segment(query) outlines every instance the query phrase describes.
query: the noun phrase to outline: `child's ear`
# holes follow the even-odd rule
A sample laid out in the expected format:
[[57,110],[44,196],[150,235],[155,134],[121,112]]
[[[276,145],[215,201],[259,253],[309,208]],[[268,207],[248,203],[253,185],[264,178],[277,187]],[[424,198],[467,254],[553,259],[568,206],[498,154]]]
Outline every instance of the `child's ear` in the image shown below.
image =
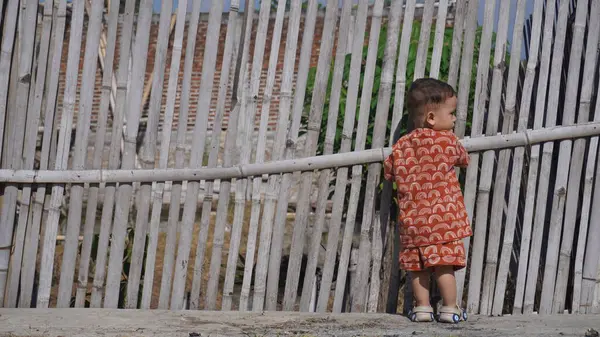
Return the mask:
[[428,111],[426,117],[427,125],[428,123],[431,127],[434,126],[435,122],[435,115],[433,111]]

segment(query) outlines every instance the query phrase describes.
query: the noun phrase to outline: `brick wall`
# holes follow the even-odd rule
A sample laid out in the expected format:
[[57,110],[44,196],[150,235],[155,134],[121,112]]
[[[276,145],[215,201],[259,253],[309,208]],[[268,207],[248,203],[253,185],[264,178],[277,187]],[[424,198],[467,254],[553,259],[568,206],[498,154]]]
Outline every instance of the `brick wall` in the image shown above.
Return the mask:
[[[190,97],[190,107],[187,125],[188,131],[193,128],[198,111],[203,112],[197,105],[201,80],[207,27],[208,23],[205,17],[200,22],[196,41]],[[276,124],[279,107],[279,95],[281,83],[286,40],[288,19],[286,17],[284,24],[272,98],[269,117],[269,130],[274,130]],[[209,128],[212,128],[217,98],[225,40],[227,32],[227,16],[225,12],[221,26],[218,53],[209,117]],[[266,82],[268,62],[270,56],[274,19],[270,19],[264,58],[256,120],[256,128],[260,120],[261,99]],[[57,111],[57,121],[62,111],[63,93],[65,88],[67,61],[70,32],[70,28],[67,24],[63,49],[63,60],[60,70],[60,78]],[[150,37],[150,43],[147,56],[146,81],[145,85],[151,85],[149,80],[153,70],[159,27],[157,15],[152,22]],[[186,24],[176,97],[174,129],[176,129],[179,123],[178,117],[180,100],[182,95],[182,82],[188,30]],[[324,20],[323,16],[319,15],[316,26],[311,61],[311,66],[316,66],[318,58]],[[170,38],[167,60],[165,67],[164,85],[162,94],[161,117],[161,124],[163,119],[167,96],[167,90],[173,40],[173,33]],[[102,74],[99,66],[95,80],[95,90],[92,119],[92,127],[95,127],[100,103]],[[78,95],[81,83],[87,26],[87,20],[84,26],[84,34],[81,47],[80,68],[78,82]],[[227,96],[223,129],[227,129],[229,111],[231,110],[231,83]],[[119,26],[114,69],[117,69],[120,52],[120,42],[121,30]],[[251,51],[253,51],[256,35],[257,22],[254,23],[251,45]],[[299,44],[301,43],[304,23],[304,18],[301,22]],[[296,72],[299,63],[300,47],[298,47],[296,66]],[[77,97],[76,112],[79,108],[79,97]],[[148,103],[144,111],[145,116],[148,111]],[[248,62],[253,62],[251,54]],[[141,56],[135,55],[134,60]],[[109,117],[109,126],[111,121]]]

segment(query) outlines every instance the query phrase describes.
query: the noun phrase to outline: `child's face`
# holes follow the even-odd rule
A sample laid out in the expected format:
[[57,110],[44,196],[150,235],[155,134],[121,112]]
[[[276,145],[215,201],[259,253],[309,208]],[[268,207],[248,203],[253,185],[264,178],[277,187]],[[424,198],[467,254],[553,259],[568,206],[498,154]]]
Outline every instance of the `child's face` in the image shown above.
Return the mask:
[[457,100],[456,96],[454,96],[449,98],[443,103],[438,106],[427,113],[427,122],[431,128],[437,131],[446,131],[454,129],[454,124],[456,120],[455,112],[457,105]]

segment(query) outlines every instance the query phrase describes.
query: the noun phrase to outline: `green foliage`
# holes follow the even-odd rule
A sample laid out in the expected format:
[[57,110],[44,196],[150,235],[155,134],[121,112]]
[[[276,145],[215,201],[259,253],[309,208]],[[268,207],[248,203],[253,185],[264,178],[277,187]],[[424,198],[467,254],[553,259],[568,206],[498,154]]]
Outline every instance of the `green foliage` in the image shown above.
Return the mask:
[[[373,81],[373,90],[371,96],[369,111],[368,127],[365,148],[369,150],[372,146],[372,137],[376,114],[386,40],[387,36],[387,25],[382,25],[378,43],[376,66]],[[350,69],[351,55],[347,54],[345,60],[338,117],[336,123],[337,127],[334,142],[334,153],[339,153],[346,110],[347,95],[350,77]],[[413,22],[412,31],[409,46],[406,76],[406,92],[412,83],[415,70],[418,45],[421,28],[421,22]],[[476,33],[469,99],[466,132],[470,134],[477,70],[477,64],[482,27],[478,27]],[[440,80],[447,81],[449,74],[452,49],[453,26],[445,29],[439,75]],[[317,155],[323,154],[324,142],[326,133],[332,88],[333,72],[331,70],[323,111],[322,120],[317,148]],[[312,95],[315,87],[316,67],[312,67],[309,72],[308,77],[301,130],[301,134],[306,133]],[[359,86],[359,91],[355,113],[355,126],[352,139],[352,148],[355,148],[356,128],[359,119],[360,103],[360,98],[362,94],[368,48],[365,44],[362,53],[362,63]],[[387,122],[386,135],[386,140],[389,139],[392,128],[392,113],[395,99],[396,81],[394,80],[392,86],[392,93]],[[429,75],[434,45],[435,29],[432,29],[429,44],[425,75]],[[407,112],[404,107],[402,119],[402,132],[405,132]],[[366,178],[364,174],[360,202],[361,204]],[[490,57],[490,68],[493,63],[493,57]],[[506,56],[506,65],[510,61]],[[333,69],[334,61],[332,60],[331,69]],[[358,214],[359,219],[363,214]],[[491,39],[495,41],[495,35]],[[397,64],[397,59],[393,64]]]

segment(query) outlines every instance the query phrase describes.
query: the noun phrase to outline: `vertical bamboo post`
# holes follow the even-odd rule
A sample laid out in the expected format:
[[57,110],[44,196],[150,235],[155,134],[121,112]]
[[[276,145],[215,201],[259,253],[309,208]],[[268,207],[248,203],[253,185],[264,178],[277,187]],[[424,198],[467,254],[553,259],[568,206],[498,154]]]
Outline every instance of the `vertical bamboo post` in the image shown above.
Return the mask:
[[[325,98],[330,76],[331,62],[337,22],[337,4],[328,0],[325,17],[325,25],[321,42],[314,87],[309,116],[307,136],[303,155],[306,157],[315,155],[320,132]],[[300,269],[305,243],[305,232],[308,220],[308,209],[310,205],[310,196],[313,184],[313,176],[310,172],[303,174],[296,212],[290,257],[287,273],[286,287],[284,297],[284,307],[286,302],[293,306],[296,302]],[[315,275],[321,243],[327,197],[327,188],[323,187],[323,193],[318,193],[316,219],[312,226],[312,234],[308,248],[308,257],[304,275],[300,304],[300,311],[310,311],[312,293],[316,284]],[[328,184],[329,180],[322,170],[319,183]]]
[[[540,303],[540,313],[560,313],[564,312],[566,296],[566,291],[569,274],[571,254],[575,229],[575,221],[580,193],[579,187],[585,152],[585,140],[581,139],[573,150],[573,142],[569,140],[561,141],[560,146],[554,194],[550,224],[549,238],[544,271],[544,278]],[[562,125],[572,125],[575,121],[578,94],[580,82],[580,71],[587,17],[588,0],[578,0],[570,51],[566,92],[563,112]],[[583,74],[582,81],[591,87],[594,76],[593,70]],[[580,121],[589,121],[589,114],[584,116],[579,114]]]
[[[467,24],[472,22],[471,18],[467,16],[467,9],[471,9],[473,5],[469,6],[469,0],[455,1],[455,18],[454,22],[451,54],[449,71],[448,82],[452,87],[456,87],[458,81],[459,69],[462,62],[461,55],[464,31]],[[474,27],[477,28],[477,22],[475,21]],[[474,13],[477,13],[477,6]],[[469,27],[473,26],[471,23]]]
[[[379,89],[372,143],[372,148],[379,148],[385,146],[385,133],[389,112],[390,100],[391,96],[398,39],[400,18],[397,13],[399,5],[396,4],[390,8],[388,22],[388,32],[386,46],[384,53],[381,77],[381,81]],[[368,312],[376,312],[380,293],[380,273],[383,254],[383,242],[381,222],[381,216],[379,211],[375,211],[373,218],[374,223],[373,228],[372,240],[373,240],[372,246],[373,264],[371,274],[371,283],[368,306]],[[371,196],[380,180],[381,167],[380,163],[369,164],[368,171],[368,178],[366,196]],[[365,211],[368,204],[369,203],[365,203]],[[373,190],[369,192],[369,187]]]
[[[598,137],[592,137],[589,142],[588,153],[584,179],[583,194],[583,199],[581,203],[581,214],[579,231],[577,240],[576,255],[574,265],[573,287],[571,313],[575,314],[580,313],[580,309],[582,289],[582,278],[584,255],[585,255],[588,230],[590,223],[591,204],[594,175],[594,168],[598,160]],[[596,20],[590,20],[585,58],[584,74],[594,73],[593,67],[596,67],[597,57],[597,50],[600,39],[600,21]],[[589,116],[592,93],[593,86],[589,83],[582,84],[579,106],[579,110],[580,120],[584,119]],[[600,14],[600,3],[592,0],[590,10],[590,19]],[[597,100],[594,112],[594,121],[600,120],[600,100]],[[594,78],[585,76],[586,81]],[[579,140],[577,140],[575,145],[577,148]],[[600,86],[597,86],[597,90],[600,90]]]
[[[201,167],[205,148],[209,107],[211,101],[217,54],[223,8],[223,3],[218,1],[211,4],[205,50],[203,62],[203,68],[199,95],[197,103],[197,113],[193,136],[193,143],[189,165],[192,169]],[[198,201],[199,181],[189,181],[187,187],[186,198],[182,215],[182,225],[178,247],[170,308],[176,310],[180,309],[183,301],[191,241]]]
[[[514,249],[513,245],[518,209],[518,195],[520,191],[520,184],[523,167],[523,160],[524,148],[520,147],[514,150],[510,190],[506,218],[505,229],[498,269],[498,273],[491,311],[492,315],[501,315],[503,310],[506,286],[510,262]],[[517,83],[519,74],[521,50],[523,35],[523,29],[513,29],[511,56],[511,62],[509,66],[508,82],[516,85],[507,85],[506,100],[503,125],[503,133],[509,133],[513,131],[516,110],[517,90]],[[537,33],[537,37],[532,38],[529,63],[535,67],[527,70],[522,92],[522,105],[519,111],[519,119],[518,132],[526,129],[529,116],[529,107],[533,85],[532,81],[537,60],[539,41],[539,25],[541,14],[533,13],[538,23],[534,28]],[[504,192],[496,197],[496,190],[505,191],[505,183],[498,180],[502,179],[507,180],[510,161],[510,150],[504,150],[500,152],[498,173],[504,177],[496,179],[495,192],[492,209],[503,207],[505,199]],[[521,0],[517,4],[515,26],[519,27],[523,26],[526,2]],[[541,5],[541,1],[537,0],[535,6]]]
[[[351,150],[354,127],[356,119],[356,109],[358,94],[363,50],[368,12],[368,5],[366,1],[360,1],[356,18],[355,29],[352,41],[352,52],[350,64],[350,71],[347,97],[344,114],[344,121],[342,133],[342,140],[339,152],[350,152]],[[355,218],[354,220],[355,212],[352,217],[348,210],[344,227],[344,232],[341,251],[339,256],[338,271],[336,282],[333,307],[333,312],[337,313],[341,312],[346,286],[346,278],[349,270],[350,256],[354,232]],[[333,208],[332,223],[334,219],[341,221],[342,215],[337,213],[342,212],[345,198],[346,187],[348,179],[348,168],[338,169],[336,180],[336,190],[334,194],[334,205],[337,201],[339,208]],[[343,179],[340,183],[338,190],[338,180]],[[411,11],[407,8],[407,13]],[[414,11],[414,2],[412,5]],[[402,51],[402,43],[400,49]],[[348,204],[352,207],[351,203]]]
[[[167,51],[170,39],[173,5],[171,0],[162,1],[157,45],[155,53],[150,102],[149,106],[147,127],[141,154],[143,165],[150,170],[155,167],[156,147],[163,92],[165,66],[167,59]],[[127,289],[126,308],[137,309],[140,279],[145,252],[148,229],[148,220],[152,190],[152,183],[142,183],[138,192],[139,199],[137,206],[136,221],[129,273],[127,280]]]
[[[142,107],[142,93],[146,67],[152,9],[152,1],[145,0],[140,3],[140,9],[137,23],[134,49],[136,55],[143,55],[138,62],[133,62],[131,75],[130,88],[127,99],[127,122],[124,135],[125,141],[122,164],[123,169],[135,169],[136,143],[137,134]],[[106,284],[106,293],[103,307],[110,308],[117,308],[123,263],[123,255],[127,225],[130,209],[130,202],[133,188],[132,184],[120,184],[118,188],[115,209],[115,214]]]
[[[307,12],[303,29],[303,37],[298,68],[293,106],[293,113],[291,122],[287,131],[286,140],[280,144],[285,144],[281,159],[290,159],[294,158],[304,103],[305,94],[313,44],[316,17],[317,13],[317,3],[313,0],[309,0]],[[288,202],[292,174],[288,173],[281,178],[277,207],[275,215],[273,236],[270,249],[266,295],[266,302],[267,310],[276,310],[279,284],[280,266]],[[266,276],[257,272],[253,305],[253,311],[261,311],[264,304],[264,295],[259,292],[263,289],[258,281],[263,282]],[[263,266],[259,264],[256,271],[260,269],[266,273]]]
[[[530,275],[537,281],[537,266],[529,266],[530,246],[531,237],[538,243],[537,236],[542,236],[543,227],[535,226],[533,233],[532,230],[534,211],[535,195],[536,191],[539,166],[539,159],[540,145],[535,145],[531,147],[529,165],[528,180],[526,190],[524,213],[523,218],[521,247],[519,257],[519,267],[516,285],[513,313],[518,314],[524,309],[524,313],[533,313],[533,302],[531,299],[529,304],[524,302],[524,296],[526,289],[526,284],[527,276]],[[543,124],[549,72],[550,70],[550,60],[553,32],[553,17],[555,9],[555,2],[550,0],[547,4],[544,22],[544,28],[542,42],[540,69],[536,97],[536,108],[534,120],[534,129],[540,129]],[[528,272],[529,268],[536,268],[534,275]],[[526,303],[526,308],[522,305]]]
[[[59,72],[52,71],[59,68],[61,61],[64,36],[66,8],[66,0],[58,2],[57,7],[52,16],[52,34],[50,52],[52,56],[50,64],[47,68],[46,95],[45,107],[39,109],[44,111],[44,132],[42,138],[42,147],[40,159],[40,170],[48,169],[49,164],[50,140],[53,130],[55,110],[55,105],[58,88]],[[29,223],[25,246],[25,255],[21,275],[21,292],[19,300],[19,307],[30,307],[32,301],[34,280],[38,249],[40,232],[44,201],[46,196],[46,186],[42,185],[38,187],[35,195],[32,210],[32,218]]]
[[[21,8],[18,20],[18,26],[17,37],[19,41],[19,57],[17,73],[18,81],[16,88],[17,92],[15,106],[16,116],[9,130],[7,142],[10,151],[4,155],[7,156],[10,169],[23,169],[23,148],[26,144],[24,137],[26,129],[26,120],[28,116],[28,104],[32,90],[32,81],[34,77],[32,66],[35,56],[34,50],[36,35],[37,12],[38,2],[28,1],[21,4]],[[2,216],[0,227],[5,227],[10,238],[14,238],[6,289],[8,295],[4,300],[4,306],[9,307],[16,307],[21,263],[23,251],[23,243],[25,235],[27,212],[19,217],[19,222],[15,228],[14,222],[19,191],[17,184],[7,184],[4,190],[4,195],[2,201]],[[28,196],[22,196],[21,202],[29,203]],[[13,227],[16,229],[13,235]]]
[[[3,88],[8,88],[11,71],[11,63],[13,52],[13,47],[15,44],[15,34],[17,23],[19,3],[19,0],[10,0],[7,4],[5,11],[5,17],[9,19],[4,21],[3,37],[2,39],[0,61],[0,83]],[[4,147],[3,142],[7,112],[8,94],[9,90],[0,90],[0,158],[2,158],[2,151]],[[6,273],[2,269],[8,269],[8,256],[6,268],[0,263],[0,273]],[[2,299],[4,295],[3,288],[0,286],[0,299]],[[2,244],[0,249],[5,250],[3,247],[10,245],[10,241],[7,245]],[[9,235],[2,235],[3,238],[13,237]],[[0,275],[0,282],[3,282],[4,277]]]
[[[492,207],[490,212],[488,241],[485,259],[485,268],[483,278],[483,285],[480,308],[480,312],[487,315],[491,313],[498,261],[499,245],[501,238],[502,221],[505,202],[505,189],[507,174],[507,167],[498,167],[495,177],[493,177],[493,167],[496,161],[506,162],[510,156],[510,151],[503,151],[503,158],[496,158],[496,151],[484,151],[482,163],[482,173],[479,185],[485,190],[480,208],[479,198],[476,212],[478,220],[483,220],[480,227],[478,221],[477,227],[487,228],[488,216],[487,217],[490,200],[488,191],[492,186],[492,180],[495,181],[493,195],[491,199]],[[486,130],[487,137],[498,133],[503,84],[506,62],[507,37],[509,21],[510,2],[501,0],[498,26],[494,54],[492,82]],[[508,86],[516,86],[509,82]],[[483,118],[483,108],[480,112]],[[517,62],[518,56],[513,60]],[[485,87],[487,83],[481,83]]]
[[431,29],[433,19],[434,7],[434,0],[425,0],[423,9],[423,13],[421,21],[421,26],[419,39],[415,63],[414,78],[421,78],[425,76],[426,67],[428,58],[430,41]]
[[[286,133],[291,110],[294,69],[296,62],[298,39],[301,15],[301,2],[291,1],[290,7],[281,84],[279,110],[274,143],[271,160],[281,160],[284,154]],[[269,253],[275,254],[276,248],[271,249],[271,240],[279,236],[286,224],[273,223],[275,205],[278,200],[279,186],[281,180],[279,175],[270,175],[262,215],[260,238],[257,259],[257,266],[254,279],[254,294],[253,309],[262,310],[264,305],[267,276],[269,264]],[[251,282],[253,262],[247,253],[240,299],[240,310],[245,310],[248,306]],[[277,291],[267,299],[267,310],[276,310]],[[281,228],[278,233],[275,228]],[[281,244],[278,249],[281,250]]]
[[[35,86],[35,90],[29,90],[33,98],[28,109],[28,119],[25,137],[25,142],[23,152],[25,156],[23,169],[33,169],[36,151],[37,136],[37,132],[40,121],[40,115],[45,85],[46,87],[47,68],[51,37],[53,13],[53,4],[46,4],[44,7],[42,23],[42,32],[40,40],[40,49],[38,57],[35,63],[37,64]],[[32,190],[31,186],[23,186],[22,193],[18,228],[22,227],[26,229],[26,235],[23,242],[23,254],[22,265],[15,269],[20,270],[20,285],[18,280],[14,280],[15,284],[21,286],[21,292],[19,296],[19,306],[24,306],[29,307],[31,302],[31,291],[25,291],[27,280],[31,279],[33,281],[34,276],[31,272],[31,265],[35,266],[37,256],[37,235],[39,235],[39,225],[32,224],[31,212],[33,209],[30,204],[32,200],[31,196]],[[19,273],[15,273],[18,278]]]
[[[123,24],[121,28],[122,33],[120,37],[120,51],[118,68],[117,73],[117,87],[115,108],[113,111],[111,138],[109,153],[109,160],[108,165],[109,169],[116,169],[120,167],[121,140],[124,118],[128,79],[128,67],[130,59],[131,51],[130,47],[132,38],[135,4],[135,0],[128,0],[125,6],[125,10],[123,16]],[[104,196],[103,207],[101,217],[101,226],[99,235],[91,300],[90,306],[96,308],[101,308],[106,274],[106,264],[109,240],[110,236],[115,202],[116,184],[107,184],[104,189]]]
[[[35,35],[33,44],[40,47],[40,53],[33,56],[33,66],[30,75],[32,81],[29,88],[26,126],[23,133],[25,136],[22,151],[22,169],[33,169],[33,162],[35,158],[35,146],[37,139],[37,132],[40,116],[41,99],[43,94],[46,72],[46,65],[48,54],[48,42],[51,28],[52,6],[44,6],[44,12],[42,32],[47,39],[42,39],[39,33],[37,35],[35,30],[31,33]],[[20,278],[22,271],[23,255],[29,254],[25,249],[26,240],[30,237],[28,219],[30,211],[31,195],[31,186],[24,185],[22,189],[19,204],[17,225],[13,241],[13,251],[9,268],[9,273],[8,280],[9,284],[7,306],[14,307],[17,305],[17,295],[19,291],[20,284]],[[38,67],[34,66],[39,63]]]
[[[250,76],[246,76],[243,83],[244,87],[241,97],[240,113],[238,119],[236,144],[239,164],[249,164],[252,151],[251,147],[255,125],[256,110],[264,58],[264,52],[269,21],[270,7],[270,2],[261,2],[256,33],[255,47],[250,70]],[[216,308],[216,296],[218,292],[218,287],[221,264],[224,230],[231,190],[230,181],[224,181],[227,191],[223,190],[224,194],[220,194],[217,215],[210,268],[210,275],[207,286],[207,308],[212,309]],[[234,215],[230,241],[228,260],[233,263],[226,266],[229,271],[228,286],[229,294],[233,294],[233,280],[239,254],[239,250],[246,206],[246,190],[248,186],[248,179],[236,179]],[[261,178],[255,178],[260,180],[253,191],[253,200],[252,213],[249,226],[249,242],[252,235],[256,236],[259,215],[256,208],[255,203],[260,204],[260,182]],[[257,161],[264,156],[264,143],[259,141],[256,156]],[[231,299],[229,295],[225,301],[225,310],[230,310]],[[265,138],[266,128],[261,128],[258,139]],[[281,4],[277,7],[281,10]],[[232,128],[231,132],[236,132]]]
[[[334,1],[328,0],[325,17],[325,24],[321,43],[314,90],[311,100],[311,105],[307,130],[307,135],[303,157],[315,156],[321,123],[323,106],[328,83],[333,45],[334,30],[337,23],[337,10],[334,6]],[[308,220],[308,209],[310,205],[310,195],[313,183],[313,172],[303,172],[302,176],[298,199],[290,253],[284,293],[284,310],[292,311],[296,304],[296,297],[298,289],[299,277],[305,242],[305,232]],[[309,293],[302,297],[305,301],[301,301],[300,310],[308,311]],[[312,277],[305,273],[305,283],[302,287],[310,289]],[[309,265],[317,261],[308,261]],[[318,231],[315,225],[312,230]]]
[[[357,267],[357,278],[352,291],[352,311],[365,312],[369,284],[368,280],[371,264],[371,243],[370,235],[373,218],[375,195],[375,189],[378,184],[378,176],[381,170],[370,170],[367,179],[360,232],[359,253],[359,259]],[[369,34],[369,48],[361,97],[359,117],[356,133],[357,133],[354,151],[364,150],[366,141],[368,124],[376,62],[383,7],[383,1],[376,1],[372,13],[371,30]],[[362,165],[352,167],[352,181],[347,218],[354,219],[357,209],[359,196],[361,187]]]
[[[273,32],[266,83],[261,110],[257,149],[255,155],[255,162],[260,163],[264,162],[267,126],[270,109],[271,97],[273,90],[278,60],[286,4],[286,0],[279,0],[277,6],[277,12]],[[222,310],[230,310],[238,258],[243,217],[245,210],[245,202],[241,202],[243,194],[238,195],[236,190],[236,210],[234,210],[234,221],[233,228],[238,231],[232,232],[230,243],[223,294]],[[246,248],[246,257],[244,261],[244,279],[252,277],[253,266],[256,247],[256,238],[258,234],[258,223],[260,214],[262,177],[254,177],[252,188],[252,206],[248,237]],[[248,143],[252,141],[252,132],[254,128],[254,123],[247,123],[251,127],[247,136]],[[247,310],[247,301],[240,303],[239,309],[243,311]],[[251,95],[258,94],[257,88],[253,88]],[[256,46],[260,43],[264,46],[264,42],[258,40]],[[260,78],[252,84],[258,85]],[[261,57],[261,70],[262,68],[262,55]],[[268,15],[266,9],[264,15]],[[259,30],[261,28],[259,20]]]
[[[389,181],[384,181],[379,204],[380,208],[379,212],[381,231],[381,243],[375,242],[374,250],[380,243],[382,247],[382,261],[384,272],[380,294],[380,307],[386,306],[390,303],[394,303],[393,307],[397,309],[397,290],[399,287],[394,281],[394,276],[399,274],[399,270],[394,255],[394,228],[390,227],[396,222],[390,218],[390,207],[392,199],[392,185]],[[394,71],[396,63],[398,48],[403,1],[394,1],[390,7],[388,17],[386,47],[383,58],[382,73],[378,97],[376,117],[380,109],[389,115],[394,77]],[[337,236],[334,244],[333,249],[337,255]],[[393,143],[393,139],[395,131],[392,130],[389,143]],[[378,144],[380,138],[374,137],[373,144]],[[380,147],[384,146],[385,138],[379,146]],[[324,277],[327,270],[327,264],[324,268]],[[329,289],[326,289],[326,296],[329,297]],[[328,235],[328,253],[330,243]],[[374,267],[372,275],[377,271]],[[389,313],[396,311],[385,310]],[[378,240],[374,233],[374,240]],[[390,118],[386,115],[385,121]],[[397,119],[394,115],[391,119]],[[374,135],[379,135],[375,131]]]
[[[98,115],[93,157],[92,168],[97,169],[102,168],[102,159],[104,152],[104,145],[106,133],[106,124],[109,110],[113,96],[113,90],[112,86],[114,77],[113,67],[116,44],[116,36],[119,14],[119,2],[113,1],[109,10],[108,27],[108,38],[105,42],[105,48],[99,52],[104,55],[100,64],[104,66],[102,81],[102,90],[100,108]],[[75,307],[84,307],[87,293],[90,259],[96,221],[97,206],[100,187],[98,184],[90,184],[86,212],[84,230],[84,239],[82,245],[80,257],[79,268],[77,275],[77,286],[75,303]],[[94,14],[89,10],[88,17]],[[102,45],[102,37],[106,38],[106,36],[101,36],[100,42]]]
[[[191,91],[191,82],[193,66],[195,61],[195,53],[201,6],[201,1],[194,1],[192,9],[191,18],[188,27],[181,94],[176,141],[175,164],[175,168],[183,168],[185,164],[185,153],[184,153],[188,123],[188,119]],[[159,309],[168,309],[169,306],[173,276],[178,227],[180,226],[180,215],[182,186],[182,182],[173,182],[171,189],[171,194],[167,227],[167,236],[164,250],[163,265],[158,306]]]
[[[466,173],[465,204],[471,218],[476,211],[473,242],[473,252],[470,267],[467,309],[471,314],[479,312],[483,263],[485,247],[487,214],[491,177],[482,176],[482,184],[477,185],[477,174],[479,163],[479,154],[472,154],[470,163]],[[491,39],[496,1],[487,1],[485,8],[485,13],[479,53],[471,135],[472,137],[481,136],[483,131],[484,111],[488,96],[489,59],[492,40]],[[458,121],[461,123],[456,126],[457,134],[461,134],[458,130],[465,124],[462,116],[466,117],[465,110],[457,109]],[[489,171],[485,171],[489,176],[493,165],[493,157],[488,154],[484,159],[485,168]],[[466,248],[470,240],[464,240]],[[472,207],[476,198],[476,208]],[[497,132],[497,128],[490,132]],[[470,28],[466,31],[470,34]],[[462,72],[468,69],[461,69]],[[461,102],[459,98],[459,107]]]
[[[208,167],[215,167],[217,163],[218,153],[220,146],[221,128],[224,111],[225,99],[226,92],[230,78],[236,75],[230,76],[231,61],[237,57],[239,51],[236,45],[237,41],[236,37],[239,17],[239,0],[231,3],[228,21],[224,55],[230,55],[223,59],[216,110],[208,162]],[[204,265],[204,258],[208,234],[210,215],[212,206],[213,194],[213,181],[207,181],[205,186],[205,195],[202,200],[203,204],[200,225],[200,233],[197,245],[193,275],[191,298],[191,309],[197,309],[200,304],[200,297],[201,287],[203,280],[202,273]],[[226,144],[225,156],[232,156],[226,152],[231,153],[233,143],[237,134],[238,117],[239,109],[233,109],[230,113],[229,118],[228,131],[225,142]],[[220,185],[221,189],[225,187]]]
[[[328,117],[323,154],[333,154],[333,150],[337,128],[342,84],[351,19],[351,1],[344,1],[342,7],[335,61],[332,80],[330,103],[328,112]],[[333,211],[328,232],[326,252],[316,310],[319,312],[325,312],[329,303],[331,286],[338,254],[338,244],[342,213],[334,210],[341,208],[342,198],[334,198]],[[329,192],[329,183],[331,170],[323,170],[319,179],[319,187],[318,196],[325,195]],[[321,202],[317,202],[318,212],[317,222],[324,221],[325,212],[325,207]],[[338,174],[338,179],[336,179],[336,192],[342,188],[345,190],[345,185],[337,186],[342,179]],[[310,251],[309,259],[316,255],[321,247],[315,246],[315,249]],[[314,274],[314,271],[310,271],[307,264],[306,273]],[[396,41],[398,34],[398,29],[396,29]],[[398,20],[392,20],[397,25]],[[340,191],[335,193],[339,195]],[[313,238],[313,244],[316,239]]]
[[[556,30],[553,42],[553,51],[551,65],[551,72],[548,93],[548,103],[545,116],[545,127],[550,127],[556,125],[559,95],[560,90],[565,40],[568,20],[569,4],[566,0],[560,3]],[[534,230],[533,241],[530,255],[529,270],[524,302],[526,312],[532,312],[536,293],[537,279],[540,262],[541,246],[545,224],[545,219],[549,185],[549,179],[540,179],[538,189],[535,212]],[[549,177],[552,163],[553,143],[550,142],[543,145],[543,150],[540,177]],[[565,190],[558,188],[553,203],[559,202],[564,204],[565,194]],[[544,304],[540,308],[540,313],[549,313],[551,305]],[[553,285],[551,291],[547,288],[543,293],[548,296],[552,296],[553,290]],[[550,275],[548,270],[544,270],[546,275]],[[548,252],[553,251],[550,246]],[[547,300],[542,298],[542,303]],[[557,227],[553,225],[550,227]],[[550,240],[557,240],[553,238]]]
[[[438,7],[436,19],[436,27],[434,41],[434,47],[432,55],[432,59],[430,67],[430,72],[429,76],[433,78],[438,78],[439,76],[443,47],[446,24],[446,19],[448,8],[448,0],[439,0],[438,3]],[[456,21],[460,23],[455,25],[454,29],[458,29],[461,21]],[[460,4],[464,1],[459,1]],[[461,48],[456,48],[459,50]]]
[[[69,43],[69,48],[65,89],[63,104],[63,111],[61,115],[61,124],[56,157],[55,170],[66,170],[68,162],[72,123],[74,113],[78,75],[80,52],[84,14],[84,5],[81,1],[73,4],[71,20],[71,29]],[[60,216],[60,208],[62,203],[64,190],[64,184],[53,185],[47,221],[44,232],[45,233],[40,271],[37,305],[43,308],[47,308],[49,304],[52,281],[52,274],[54,263],[57,230]]]
[[[170,145],[175,106],[176,95],[181,59],[184,32],[186,20],[187,8],[187,0],[181,0],[178,4],[176,20],[174,40],[173,42],[167,89],[165,113],[162,128],[162,137],[160,143],[160,154],[158,167],[161,169],[166,169],[168,165],[168,159],[170,151]],[[165,182],[158,182],[152,203],[150,222],[148,243],[143,286],[142,290],[141,309],[149,309],[152,295],[152,290],[154,282],[154,276],[160,221],[160,215],[162,208]]]
[[[100,33],[102,21],[102,14],[104,2],[100,0],[94,0],[86,37],[86,45],[81,88],[75,140],[75,145],[72,168],[77,170],[84,169],[87,161],[88,139],[90,127],[92,104],[95,86],[95,77],[97,66],[98,50],[97,46],[100,40]],[[57,307],[69,307],[73,290],[73,279],[79,244],[78,239],[80,232],[82,213],[84,185],[80,184],[72,184],[70,195],[66,235],[64,247],[57,303]]]

